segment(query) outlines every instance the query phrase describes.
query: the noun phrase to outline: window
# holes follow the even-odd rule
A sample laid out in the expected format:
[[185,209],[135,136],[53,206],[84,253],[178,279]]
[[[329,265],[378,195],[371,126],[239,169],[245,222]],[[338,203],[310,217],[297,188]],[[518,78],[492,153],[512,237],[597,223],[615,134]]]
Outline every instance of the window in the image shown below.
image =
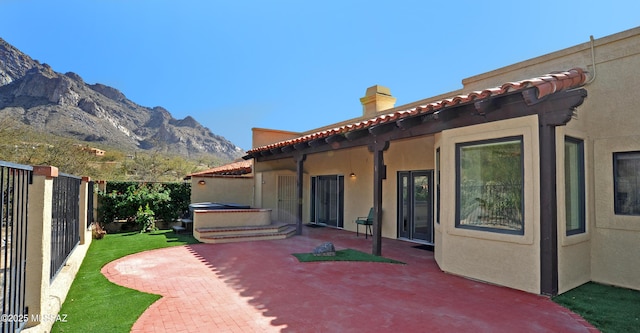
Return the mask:
[[585,190],[584,151],[584,146],[581,140],[569,137],[565,137],[565,200],[566,222],[566,235],[571,235],[585,232]]
[[524,177],[523,156],[523,136],[517,136],[498,139],[456,144],[456,227],[463,228],[514,234],[524,234],[523,205],[523,181]]
[[640,152],[622,152],[620,153],[614,153],[614,190],[615,214],[622,215],[640,215]]

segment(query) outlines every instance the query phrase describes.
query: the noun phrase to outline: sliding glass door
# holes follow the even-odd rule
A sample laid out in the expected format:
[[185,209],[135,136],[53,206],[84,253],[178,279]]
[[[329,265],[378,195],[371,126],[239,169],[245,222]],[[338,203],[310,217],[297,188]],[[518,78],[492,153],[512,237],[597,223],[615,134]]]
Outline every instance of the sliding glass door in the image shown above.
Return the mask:
[[344,176],[338,175],[328,175],[326,176],[316,176],[311,178],[311,187],[312,191],[311,196],[311,208],[312,214],[311,218],[313,222],[330,226],[341,228],[344,226],[343,216],[344,206]]

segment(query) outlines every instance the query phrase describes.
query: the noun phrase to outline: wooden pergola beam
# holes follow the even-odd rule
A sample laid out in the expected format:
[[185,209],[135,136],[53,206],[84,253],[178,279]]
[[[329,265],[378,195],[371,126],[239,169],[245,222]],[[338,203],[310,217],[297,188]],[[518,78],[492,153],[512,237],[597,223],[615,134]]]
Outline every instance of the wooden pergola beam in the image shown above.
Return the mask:
[[433,134],[444,130],[536,114],[558,107],[563,108],[564,104],[570,105],[573,99],[580,98],[582,89],[559,92],[548,96],[540,100],[534,100],[536,88],[530,88],[519,93],[498,96],[487,100],[445,108],[433,113],[422,114],[411,117],[399,119],[393,123],[383,124],[370,128],[363,128],[344,133],[328,136],[325,140],[328,144],[323,144],[313,147],[306,142],[302,142],[282,147],[279,152],[276,150],[264,152],[258,152],[250,155],[260,161],[266,161],[292,157],[294,150],[310,154],[333,150],[370,145],[376,138],[385,137],[393,140]]

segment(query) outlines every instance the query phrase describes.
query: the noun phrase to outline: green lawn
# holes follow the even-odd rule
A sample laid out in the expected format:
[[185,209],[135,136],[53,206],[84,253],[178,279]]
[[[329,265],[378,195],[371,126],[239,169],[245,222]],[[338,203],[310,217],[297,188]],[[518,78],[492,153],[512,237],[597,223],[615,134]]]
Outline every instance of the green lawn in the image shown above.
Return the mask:
[[301,262],[307,262],[330,261],[354,261],[377,262],[405,264],[401,262],[396,260],[395,260],[379,256],[374,256],[374,255],[351,249],[345,249],[336,251],[335,256],[315,256],[310,253],[300,253],[292,254]]
[[57,322],[51,332],[129,332],[135,321],[151,304],[161,296],[141,292],[116,285],[108,281],[100,272],[101,268],[107,263],[127,255],[148,250],[188,244],[199,243],[190,235],[178,235],[168,230],[163,230],[150,233],[142,233],[136,232],[116,234],[109,234],[100,240],[93,240],[82,264],[59,313],[67,315],[67,322]]
[[555,302],[571,310],[580,315],[589,322],[604,333],[615,333],[640,332],[640,291],[604,285],[590,282],[553,298]]

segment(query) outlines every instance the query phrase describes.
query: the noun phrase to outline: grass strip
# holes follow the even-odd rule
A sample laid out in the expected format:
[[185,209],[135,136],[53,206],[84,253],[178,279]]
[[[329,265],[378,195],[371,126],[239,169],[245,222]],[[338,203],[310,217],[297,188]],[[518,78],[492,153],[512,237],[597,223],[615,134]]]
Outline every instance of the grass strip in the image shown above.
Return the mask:
[[107,280],[101,273],[101,269],[105,264],[130,254],[155,249],[188,244],[199,243],[190,235],[176,234],[168,229],[149,233],[141,233],[137,232],[114,234],[109,234],[100,240],[93,240],[59,313],[67,315],[67,322],[56,322],[51,332],[129,332],[135,322],[144,311],[162,296],[142,292],[116,285]]
[[580,315],[586,320],[604,333],[631,332],[637,332],[640,328],[640,291],[590,282],[553,298],[553,301],[567,308]]
[[394,263],[399,264],[404,264],[403,262],[379,256],[377,256],[359,251],[351,249],[337,250],[335,256],[315,256],[311,253],[294,253],[293,255],[301,262],[309,262],[332,261],[349,261],[372,262]]

